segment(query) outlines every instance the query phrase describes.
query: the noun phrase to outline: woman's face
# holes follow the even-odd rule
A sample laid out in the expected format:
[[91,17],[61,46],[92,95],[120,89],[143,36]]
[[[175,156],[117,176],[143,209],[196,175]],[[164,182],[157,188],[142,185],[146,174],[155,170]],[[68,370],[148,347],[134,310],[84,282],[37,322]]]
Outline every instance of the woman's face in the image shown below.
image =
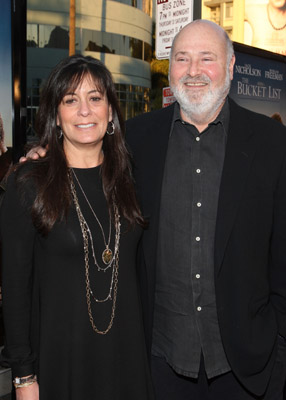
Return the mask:
[[63,132],[63,142],[65,151],[74,147],[78,149],[84,149],[88,146],[94,146],[101,150],[103,139],[107,129],[108,122],[112,120],[112,114],[111,107],[108,103],[105,93],[100,93],[91,77],[86,76],[74,91],[66,94],[58,107],[57,123],[61,128]]
[[269,3],[272,7],[277,8],[284,8],[286,4],[286,0],[269,0]]

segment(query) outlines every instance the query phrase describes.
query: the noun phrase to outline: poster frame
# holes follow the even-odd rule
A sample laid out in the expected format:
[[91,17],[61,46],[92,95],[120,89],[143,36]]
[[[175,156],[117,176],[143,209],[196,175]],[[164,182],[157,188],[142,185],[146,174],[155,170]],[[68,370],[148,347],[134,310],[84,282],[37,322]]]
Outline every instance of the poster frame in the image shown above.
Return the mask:
[[[235,81],[243,79],[241,74],[241,78],[236,77],[236,63],[234,69],[234,77],[229,95],[239,104],[256,112],[265,114],[269,116],[273,113],[274,104],[278,104],[278,110],[276,111],[282,110],[283,118],[282,117],[284,125],[286,121],[286,96],[285,83],[286,85],[286,56],[262,49],[236,42],[233,42],[234,50],[237,56],[237,60],[240,59],[239,54],[243,56],[244,62],[249,58],[249,66],[256,68],[261,68],[261,74],[265,71],[265,66],[270,69],[279,69],[279,80],[282,79],[280,84],[277,80],[274,86],[279,87],[278,91],[281,92],[281,99],[270,99],[268,95],[254,98],[255,97],[240,95],[237,93],[234,85]],[[262,90],[267,90],[269,88],[266,77],[257,75],[259,76],[256,80],[255,77],[246,77],[249,82],[250,86],[253,86],[250,84],[265,86]],[[252,65],[253,61],[256,65]],[[270,107],[266,107],[268,103]]]

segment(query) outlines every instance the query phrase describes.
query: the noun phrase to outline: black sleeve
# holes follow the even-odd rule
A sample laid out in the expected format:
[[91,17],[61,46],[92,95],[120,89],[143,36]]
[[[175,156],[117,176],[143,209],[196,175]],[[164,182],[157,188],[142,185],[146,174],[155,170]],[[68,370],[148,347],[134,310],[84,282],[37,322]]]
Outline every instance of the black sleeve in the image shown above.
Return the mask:
[[278,325],[280,335],[286,338],[286,253],[285,249],[286,239],[286,155],[285,157],[278,183],[275,192],[275,201],[273,211],[273,226],[271,242],[270,272],[269,274],[271,294],[271,302],[275,309]]
[[8,171],[10,166],[12,163],[12,150],[8,148],[8,150],[0,156],[0,181],[2,181]]
[[[31,220],[28,202],[23,200],[19,192],[18,186],[15,181],[15,174],[12,174],[8,181],[6,193],[1,208],[0,219],[0,223],[2,246],[2,274],[3,312],[5,331],[5,346],[1,357],[11,366],[13,376],[25,376],[34,373],[34,364],[36,357],[31,348],[30,336],[32,301],[33,279],[33,249],[35,236],[36,232]],[[31,198],[31,192],[32,188],[28,186],[25,191],[29,195],[27,197]]]

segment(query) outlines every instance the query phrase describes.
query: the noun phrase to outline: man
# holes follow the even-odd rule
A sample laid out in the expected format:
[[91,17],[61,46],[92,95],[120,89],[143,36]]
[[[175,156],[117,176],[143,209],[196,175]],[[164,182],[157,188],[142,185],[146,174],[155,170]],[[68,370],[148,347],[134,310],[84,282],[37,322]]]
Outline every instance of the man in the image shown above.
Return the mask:
[[[3,120],[0,112],[0,207],[5,193],[5,184],[4,179],[12,163],[12,157],[11,150],[6,147],[5,142],[5,134]],[[0,304],[0,346],[2,346],[4,341],[4,330],[2,316],[2,307]],[[1,266],[0,264],[0,303],[2,300],[2,291],[1,287],[2,283]],[[0,253],[1,251],[1,242],[0,244]]]
[[184,27],[174,40],[170,62],[170,84],[178,102],[169,107],[134,118],[127,122],[127,139],[134,158],[134,173],[139,199],[144,213],[149,219],[149,227],[144,233],[138,253],[139,271],[147,345],[152,358],[152,371],[157,400],[243,400],[254,399],[267,400],[282,399],[282,390],[286,372],[286,167],[286,130],[282,125],[269,118],[241,108],[227,97],[233,73],[234,59],[232,44],[223,30],[213,22],[197,20]]
[[149,228],[144,234],[139,255],[140,264],[139,268],[147,343],[152,355],[152,371],[157,399],[172,400],[198,399],[207,400],[281,399],[286,368],[286,130],[267,117],[243,109],[227,98],[233,73],[234,57],[231,43],[224,31],[213,22],[197,20],[184,27],[174,40],[170,61],[170,85],[177,100],[175,104],[164,109],[137,117],[127,122],[127,138],[133,154],[135,165],[134,171],[138,194],[144,214],[150,218]]
[[[5,144],[5,135],[2,117],[0,113],[0,183],[5,176],[11,164],[12,160],[11,150],[8,149]],[[2,191],[1,182],[0,184],[0,205],[1,203],[1,195]]]

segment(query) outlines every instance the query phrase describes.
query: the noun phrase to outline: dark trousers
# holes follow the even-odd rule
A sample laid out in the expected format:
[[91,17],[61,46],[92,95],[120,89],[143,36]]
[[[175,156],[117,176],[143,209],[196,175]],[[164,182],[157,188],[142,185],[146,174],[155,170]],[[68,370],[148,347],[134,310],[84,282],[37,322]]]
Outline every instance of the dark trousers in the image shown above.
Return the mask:
[[152,374],[155,390],[156,400],[283,400],[283,390],[286,378],[286,343],[285,339],[278,337],[278,351],[276,361],[265,396],[258,397],[250,393],[241,385],[232,372],[227,373],[211,379],[207,379],[202,358],[200,368],[198,379],[188,378],[178,374],[168,365],[164,359],[152,356]]

